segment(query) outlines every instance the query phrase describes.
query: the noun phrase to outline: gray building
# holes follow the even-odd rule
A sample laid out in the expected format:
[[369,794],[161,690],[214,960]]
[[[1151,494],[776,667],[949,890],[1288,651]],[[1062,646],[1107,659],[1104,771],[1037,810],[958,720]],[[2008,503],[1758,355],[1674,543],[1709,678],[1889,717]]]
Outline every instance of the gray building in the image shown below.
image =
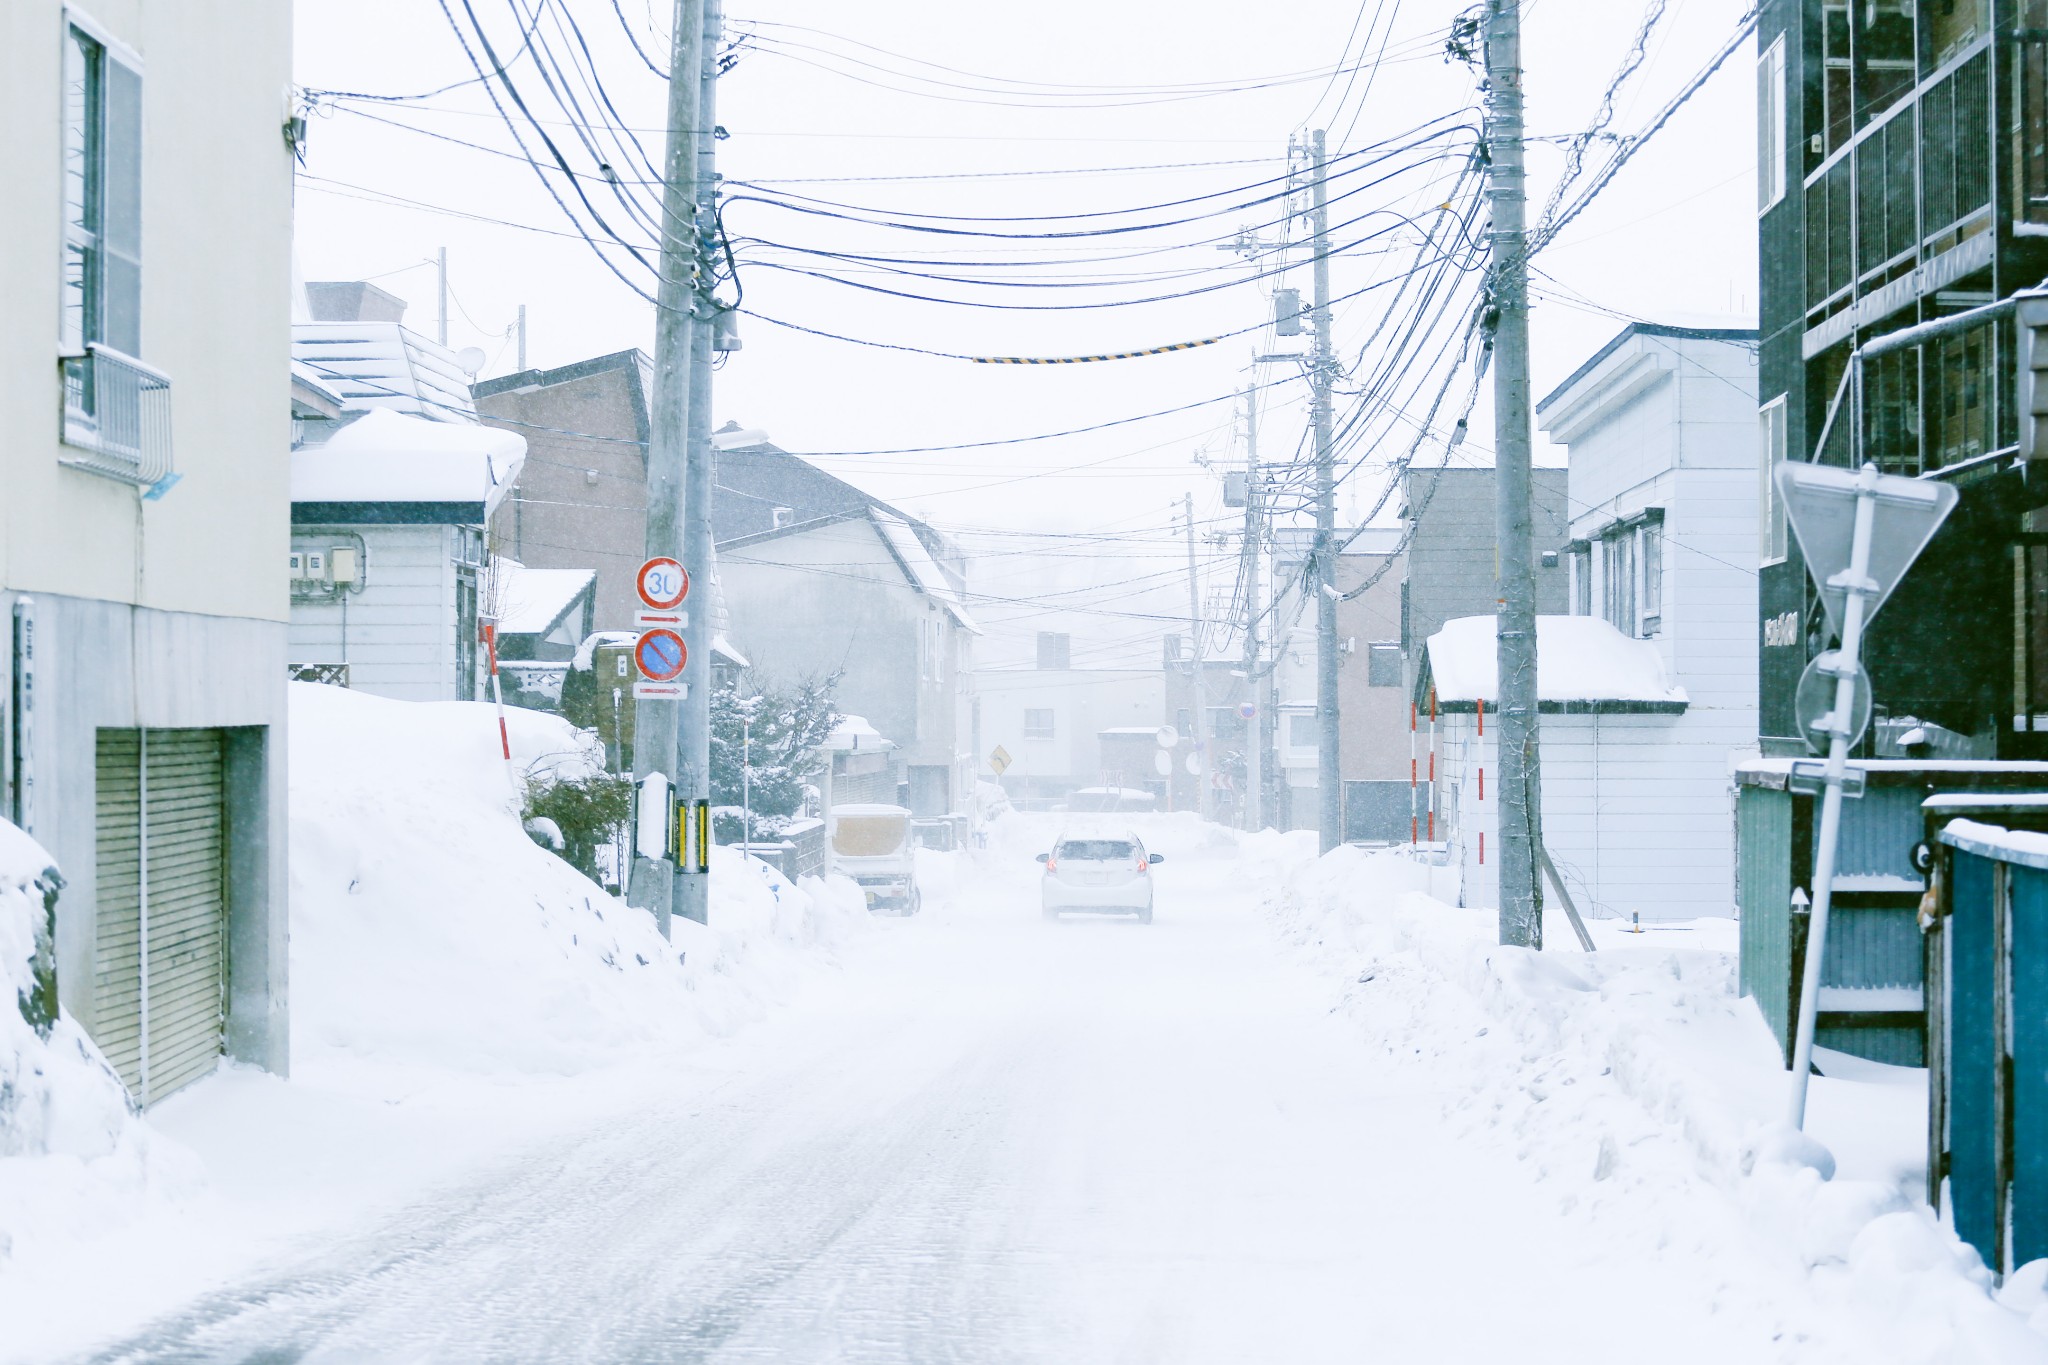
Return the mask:
[[890,743],[907,804],[921,817],[963,811],[973,784],[971,638],[980,633],[963,600],[964,579],[930,551],[928,539],[949,548],[937,532],[872,501],[866,506],[739,536],[718,544],[721,577],[730,612],[732,641],[760,675],[780,683],[841,672],[837,698],[842,713],[863,718]]
[[[1426,641],[1449,619],[1494,614],[1499,595],[1496,566],[1495,475],[1491,467],[1441,467],[1410,470],[1405,477],[1401,518],[1411,528],[1400,600],[1400,638],[1405,664],[1405,694],[1412,694]],[[1569,608],[1566,573],[1558,564],[1571,532],[1565,468],[1537,468],[1532,473],[1532,543],[1536,557],[1536,609],[1539,614],[1564,614]]]

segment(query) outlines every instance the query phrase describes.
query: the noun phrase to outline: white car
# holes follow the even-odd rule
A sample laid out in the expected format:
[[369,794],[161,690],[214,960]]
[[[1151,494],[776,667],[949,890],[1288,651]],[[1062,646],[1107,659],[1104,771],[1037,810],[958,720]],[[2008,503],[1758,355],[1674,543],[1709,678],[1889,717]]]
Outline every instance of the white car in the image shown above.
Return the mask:
[[1062,836],[1050,853],[1036,856],[1045,869],[1042,881],[1042,909],[1046,919],[1057,919],[1062,912],[1134,913],[1141,924],[1152,922],[1154,895],[1151,867],[1163,861],[1163,854],[1148,854],[1137,836]]

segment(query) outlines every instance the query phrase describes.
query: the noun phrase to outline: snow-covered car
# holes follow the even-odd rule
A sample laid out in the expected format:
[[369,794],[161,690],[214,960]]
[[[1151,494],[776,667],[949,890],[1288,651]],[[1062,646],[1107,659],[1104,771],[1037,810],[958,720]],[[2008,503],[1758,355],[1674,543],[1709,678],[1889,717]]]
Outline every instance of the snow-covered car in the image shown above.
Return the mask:
[[887,908],[909,916],[922,908],[916,883],[911,811],[902,807],[882,804],[850,804],[833,807],[828,813],[828,840],[831,868],[860,884],[870,909]]
[[1056,919],[1064,912],[1103,913],[1135,913],[1141,924],[1152,921],[1154,896],[1151,867],[1163,861],[1163,855],[1147,852],[1135,834],[1119,836],[1061,836],[1050,853],[1036,855],[1045,870],[1042,880],[1042,902],[1045,918]]

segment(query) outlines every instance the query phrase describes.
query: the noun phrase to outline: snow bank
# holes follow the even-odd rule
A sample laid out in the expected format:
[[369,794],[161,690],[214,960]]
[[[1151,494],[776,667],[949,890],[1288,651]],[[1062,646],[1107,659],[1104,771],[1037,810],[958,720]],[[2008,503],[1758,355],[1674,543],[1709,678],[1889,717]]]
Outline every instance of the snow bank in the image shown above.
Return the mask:
[[[494,708],[480,703],[407,704],[314,684],[296,684],[291,698],[292,978],[295,1065],[340,1059],[479,1072],[571,1074],[656,1040],[727,1030],[775,989],[793,955],[867,925],[858,895],[810,879],[799,889],[764,864],[724,848],[714,853],[711,927],[678,920],[667,943],[646,913],[630,908],[532,840],[522,827],[513,778],[500,754]],[[553,714],[506,710],[517,772],[579,777],[592,763],[584,735]]]
[[133,1112],[124,1087],[82,1029],[68,1016],[48,1018],[47,994],[38,990],[37,959],[49,961],[45,894],[62,886],[47,852],[15,826],[0,819],[0,1271],[17,1255],[34,1256],[38,1229],[89,1229],[120,1220],[122,1205],[150,1184],[177,1186],[190,1179],[190,1165],[174,1147],[158,1142]]
[[[1272,902],[1286,936],[1345,984],[1341,1008],[1393,1057],[1416,1064],[1456,1095],[1448,1114],[1462,1133],[1511,1145],[1558,1192],[1560,1209],[1588,1212],[1652,1255],[1671,1242],[1725,1244],[1743,1260],[1808,1286],[1816,1321],[1794,1329],[1827,1337],[1853,1333],[1874,1359],[1949,1364],[2043,1359],[2048,1320],[2042,1275],[2021,1276],[1995,1301],[1988,1272],[1918,1198],[1917,1146],[1924,1141],[1924,1087],[1828,1077],[1814,1081],[1810,1137],[1779,1122],[1786,1082],[1777,1048],[1750,1002],[1736,997],[1733,953],[1672,945],[1678,936],[1608,934],[1598,953],[1500,948],[1495,912],[1458,909],[1430,896],[1432,870],[1397,853],[1343,847],[1295,873]],[[1765,1293],[1764,1287],[1716,1286],[1716,1294]]]
[[[1685,703],[1686,691],[1669,680],[1657,647],[1648,641],[1629,639],[1604,619],[1587,616],[1538,616],[1538,688],[1540,701],[1603,700]],[[1438,698],[1444,701],[1497,701],[1497,618],[1487,615],[1450,619],[1427,642],[1428,662]]]

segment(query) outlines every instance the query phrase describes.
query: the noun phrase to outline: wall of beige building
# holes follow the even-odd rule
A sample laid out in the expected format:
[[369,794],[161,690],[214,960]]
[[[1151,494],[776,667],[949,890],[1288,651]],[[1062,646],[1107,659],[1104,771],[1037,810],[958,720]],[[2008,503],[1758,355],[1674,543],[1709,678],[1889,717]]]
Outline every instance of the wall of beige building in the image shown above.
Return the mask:
[[[101,730],[220,730],[225,767],[222,1033],[229,1056],[282,1072],[288,1065],[285,749],[292,156],[282,131],[289,110],[290,5],[193,5],[164,0],[11,0],[0,8],[0,161],[0,405],[0,620],[31,614],[37,645],[31,669],[19,645],[0,649],[1,733],[16,734],[22,682],[32,677],[36,703],[26,745],[3,744],[6,807],[55,855],[68,880],[57,910],[58,977],[62,1005],[94,1034],[137,1002],[107,997],[96,978],[96,737]],[[133,484],[65,465],[60,364],[65,117],[64,51],[74,22],[140,74],[138,359],[169,376],[173,467],[182,480],[154,501]]]

